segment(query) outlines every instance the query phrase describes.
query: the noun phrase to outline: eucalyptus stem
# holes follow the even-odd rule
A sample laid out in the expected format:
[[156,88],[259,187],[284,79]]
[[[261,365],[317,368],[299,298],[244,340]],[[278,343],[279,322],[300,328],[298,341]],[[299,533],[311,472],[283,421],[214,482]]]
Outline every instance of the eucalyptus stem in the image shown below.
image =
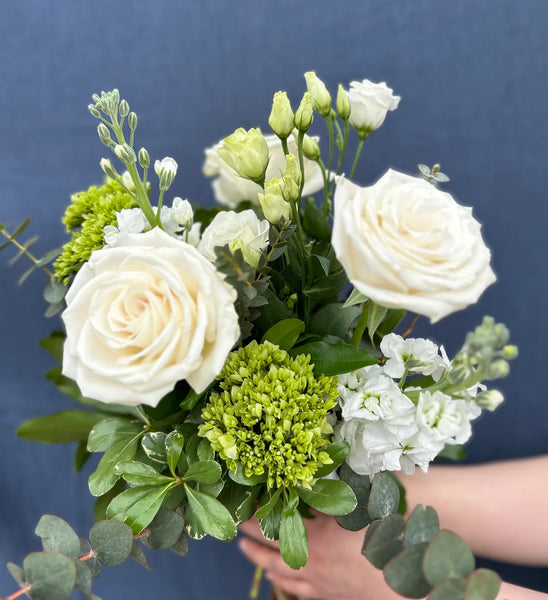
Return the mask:
[[363,335],[365,330],[367,326],[369,309],[368,311],[368,304],[364,303],[361,314],[355,329],[352,336],[350,343],[358,347]]
[[349,178],[351,180],[353,180],[354,173],[361,153],[364,144],[365,138],[361,138],[359,141],[351,171]]
[[[14,238],[7,233],[5,229],[1,229],[0,232],[13,244],[18,248],[20,252],[24,254],[36,265],[40,262],[38,259]],[[49,277],[54,277],[54,275],[47,267],[43,266],[39,268],[41,268]]]

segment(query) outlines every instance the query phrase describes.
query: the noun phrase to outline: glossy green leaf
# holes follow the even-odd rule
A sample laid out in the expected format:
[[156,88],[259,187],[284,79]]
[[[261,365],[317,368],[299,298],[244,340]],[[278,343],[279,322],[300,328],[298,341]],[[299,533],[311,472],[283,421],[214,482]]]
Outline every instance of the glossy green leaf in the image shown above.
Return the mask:
[[397,485],[389,474],[385,472],[380,472],[373,478],[368,503],[368,511],[371,519],[381,519],[389,515],[397,512],[400,498],[400,493]]
[[304,525],[302,517],[298,511],[296,511],[287,516],[282,516],[279,531],[279,535],[280,551],[283,559],[292,569],[298,569],[302,567],[306,564],[308,556],[308,542],[306,529]]
[[164,486],[157,486],[137,500],[126,510],[125,522],[131,527],[132,531],[136,534],[140,532],[148,526],[157,514],[169,493],[175,485],[173,482]]
[[162,464],[167,464],[167,453],[166,444],[167,434],[163,432],[147,432],[143,437],[141,441],[141,446],[148,457],[153,461]]
[[191,464],[184,476],[185,480],[196,481],[200,483],[211,484],[215,483],[220,479],[222,472],[221,466],[217,462],[210,460],[206,461],[199,461]]
[[351,344],[341,341],[336,343],[323,341],[317,341],[304,344],[300,346],[292,348],[289,353],[293,356],[301,354],[310,354],[315,373],[330,376],[342,374],[361,368],[368,365],[376,364],[378,360],[375,356],[366,351]]
[[260,520],[270,514],[274,509],[279,500],[281,493],[282,489],[279,488],[274,491],[265,491],[261,504],[259,508],[256,513],[256,517]]
[[282,518],[288,517],[292,515],[296,512],[299,505],[299,496],[295,488],[289,488],[287,496],[284,497],[282,509]]
[[370,299],[367,304],[368,317],[367,322],[367,327],[370,339],[372,344],[374,344],[374,336],[380,324],[386,316],[388,309],[375,303]]
[[86,441],[90,432],[97,422],[104,418],[104,415],[81,410],[67,410],[61,412],[31,419],[26,421],[17,428],[16,432],[18,436],[27,439],[44,443],[65,443],[77,441]]
[[59,552],[75,559],[79,556],[80,546],[79,538],[70,525],[62,519],[53,515],[43,515],[40,519],[35,529],[35,534],[41,538],[44,550]]
[[334,303],[324,306],[314,314],[310,322],[309,331],[320,335],[332,335],[345,339],[352,324],[358,317],[361,311],[359,307],[352,306],[346,307],[341,303]]
[[422,571],[422,563],[425,551],[428,545],[427,541],[407,547],[386,565],[384,571],[385,579],[391,588],[399,594],[408,598],[423,598],[432,589],[426,580]]
[[179,461],[183,452],[184,444],[184,436],[177,432],[172,432],[166,437],[167,460],[168,465],[171,472],[174,477],[177,476],[176,472]]
[[124,490],[113,498],[108,505],[106,509],[106,515],[107,519],[124,521],[127,512],[131,506],[151,492],[161,490],[165,486],[151,486],[141,486]]
[[331,235],[331,230],[327,218],[317,207],[313,198],[309,197],[304,201],[303,212],[303,219],[302,223],[304,229],[308,235],[322,242],[329,242]]
[[378,569],[383,569],[389,561],[393,559],[403,548],[403,541],[402,536],[405,524],[403,516],[398,514],[394,514],[385,518],[379,523],[374,532],[368,539],[363,548],[363,552],[369,561]]
[[56,552],[42,552],[28,554],[23,562],[24,581],[32,586],[32,595],[43,600],[69,600],[76,581],[76,568],[72,560],[64,555]]
[[90,477],[88,483],[91,494],[95,496],[100,496],[109,491],[120,477],[115,471],[115,467],[119,462],[132,460],[135,454],[140,435],[128,437],[118,441],[105,452],[98,465],[96,470]]
[[343,306],[345,307],[352,307],[359,304],[362,304],[369,299],[361,292],[355,288],[353,288],[350,294],[345,302]]
[[259,519],[259,524],[264,537],[266,539],[271,541],[279,539],[279,532],[282,515],[282,501],[279,499],[276,503],[273,509],[270,510],[267,515]]
[[415,507],[407,522],[404,535],[405,546],[425,541],[430,542],[439,531],[439,520],[436,511],[431,507],[424,507],[420,504]]
[[215,452],[212,447],[210,442],[207,438],[203,438],[198,445],[197,450],[198,460],[203,461],[214,460]]
[[475,559],[467,544],[458,536],[451,531],[441,530],[430,543],[424,557],[424,563],[423,568],[427,580],[433,585],[448,577],[466,577],[475,569]]
[[267,340],[285,350],[292,348],[301,333],[303,333],[305,329],[305,323],[299,319],[291,318],[280,321],[268,329],[261,340],[263,342]]
[[171,477],[162,475],[151,466],[141,462],[135,461],[122,461],[116,465],[114,469],[116,473],[122,476],[127,483],[134,487],[139,486],[159,486],[169,484],[175,480]]
[[52,356],[58,361],[62,361],[63,355],[64,342],[66,338],[65,332],[59,331],[54,331],[50,336],[39,341],[40,346],[43,348]]
[[97,554],[97,558],[100,562],[109,567],[119,566],[129,557],[133,543],[133,534],[131,529],[126,525],[117,521],[106,520],[98,523],[93,526],[89,533],[89,540],[92,548]]
[[89,433],[88,444],[88,451],[93,452],[103,452],[107,450],[114,444],[119,441],[135,435],[142,430],[142,424],[131,421],[127,419],[110,417],[96,423]]
[[330,444],[323,450],[328,453],[333,462],[330,464],[324,464],[318,468],[314,475],[315,478],[321,478],[331,473],[342,463],[343,463],[350,453],[350,445],[345,441],[338,441]]
[[347,484],[342,481],[325,479],[320,479],[313,485],[312,489],[301,488],[297,488],[298,495],[311,507],[325,514],[337,516],[349,514],[356,508],[357,501],[353,491]]
[[202,493],[185,484],[189,507],[201,528],[208,534],[218,539],[225,540],[231,539],[235,537],[237,532],[236,524],[229,512],[217,499]]

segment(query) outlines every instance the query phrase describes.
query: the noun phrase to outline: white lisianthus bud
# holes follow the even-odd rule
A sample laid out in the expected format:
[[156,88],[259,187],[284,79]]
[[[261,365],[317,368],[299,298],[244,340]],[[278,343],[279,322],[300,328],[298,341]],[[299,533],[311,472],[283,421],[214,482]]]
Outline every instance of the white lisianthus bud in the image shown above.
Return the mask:
[[358,134],[361,139],[365,139],[371,132],[379,128],[384,122],[387,112],[396,109],[402,97],[393,95],[393,90],[387,86],[384,82],[377,84],[366,79],[361,82],[351,82],[348,97],[351,106],[350,123],[356,129]]
[[320,149],[319,145],[315,139],[306,134],[305,133],[303,140],[303,152],[304,156],[310,160],[317,161],[320,157]]
[[479,393],[474,399],[475,403],[481,407],[490,411],[494,411],[504,400],[502,393],[498,390],[487,390]]
[[177,196],[173,201],[171,211],[171,219],[173,220],[186,229],[190,229],[192,226],[194,216],[191,204],[188,200],[184,200]]
[[291,206],[284,198],[282,188],[282,182],[279,178],[275,178],[265,183],[264,194],[260,193],[259,196],[261,207],[266,218],[271,224],[278,224],[282,216],[287,222],[291,217]]
[[297,202],[300,197],[300,186],[302,181],[302,177],[300,169],[297,163],[297,159],[294,154],[286,155],[286,166],[282,177],[283,181],[282,193],[284,198],[287,202]]
[[178,166],[176,161],[170,157],[166,157],[161,160],[156,160],[154,166],[155,171],[159,178],[160,182],[159,186],[161,190],[167,190],[171,185],[176,175]]
[[304,94],[298,109],[295,114],[294,121],[295,126],[299,131],[304,132],[308,131],[313,121],[313,102],[311,93],[307,91]]
[[222,145],[218,151],[219,156],[242,177],[262,184],[264,180],[265,174],[269,159],[269,153],[268,146],[259,128],[252,128],[247,131],[243,128],[239,128],[232,134],[224,139]]
[[136,162],[137,158],[133,149],[127,144],[117,144],[114,148],[114,152],[122,161],[126,164],[130,163],[131,164]]
[[286,92],[279,91],[275,93],[273,100],[272,108],[269,119],[269,124],[272,129],[280,139],[286,139],[292,132],[294,125],[294,116],[289,99],[288,98]]
[[146,149],[144,147],[139,150],[138,157],[139,163],[142,168],[148,168],[150,165],[150,158],[148,153]]
[[100,140],[104,145],[109,146],[112,141],[112,139],[109,131],[107,127],[104,123],[100,123],[97,128],[98,135],[100,139]]
[[103,171],[108,177],[112,179],[117,180],[119,176],[116,170],[113,166],[110,159],[102,158],[100,162],[100,166]]
[[316,76],[315,72],[311,71],[304,74],[308,91],[311,94],[314,108],[319,114],[325,117],[329,117],[331,110],[331,97],[323,82]]
[[337,111],[339,115],[342,119],[346,119],[350,116],[351,108],[350,102],[348,96],[346,92],[341,84],[339,84],[338,89],[336,104]]

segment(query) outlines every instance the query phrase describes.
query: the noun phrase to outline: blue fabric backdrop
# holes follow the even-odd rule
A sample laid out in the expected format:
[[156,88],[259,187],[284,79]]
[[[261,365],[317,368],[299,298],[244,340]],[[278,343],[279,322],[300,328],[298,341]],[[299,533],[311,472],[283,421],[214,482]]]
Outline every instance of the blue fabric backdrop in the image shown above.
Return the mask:
[[[273,93],[284,88],[296,104],[304,89],[303,72],[314,69],[335,92],[337,84],[359,79],[386,80],[402,98],[400,107],[367,142],[359,177],[364,184],[377,178],[388,166],[414,173],[417,163],[440,163],[452,179],[447,188],[464,204],[472,205],[482,223],[499,281],[487,291],[477,306],[443,320],[432,333],[452,351],[486,312],[508,323],[521,353],[503,387],[508,400],[496,414],[482,416],[468,452],[471,462],[548,453],[546,383],[548,320],[544,302],[548,287],[546,223],[547,155],[548,126],[546,116],[548,49],[546,0],[463,0],[459,2],[424,0],[267,1],[169,0],[112,2],[108,0],[2,0],[0,14],[0,220],[13,225],[29,215],[33,217],[32,231],[40,234],[39,253],[60,245],[66,238],[59,220],[70,193],[102,180],[98,162],[105,153],[86,108],[92,92],[118,87],[139,115],[138,143],[146,145],[153,157],[173,156],[181,165],[172,193],[202,202],[213,202],[209,184],[201,175],[202,150],[240,125],[265,127]],[[92,501],[87,491],[87,473],[74,475],[70,447],[46,447],[15,438],[14,428],[25,419],[73,406],[41,377],[52,363],[35,342],[59,324],[43,318],[42,277],[38,274],[19,289],[15,283],[22,265],[9,269],[2,254],[0,273],[1,388],[0,433],[0,564],[19,561],[39,544],[32,532],[41,513],[50,512],[65,518],[83,533],[92,525]],[[95,593],[106,598],[245,598],[252,570],[233,546],[213,541],[193,545],[187,559],[159,553],[151,555],[152,573],[132,564],[106,573],[96,582]],[[503,572],[510,580],[548,591],[547,571],[509,568]],[[17,589],[3,566],[0,570],[0,592],[6,595]]]

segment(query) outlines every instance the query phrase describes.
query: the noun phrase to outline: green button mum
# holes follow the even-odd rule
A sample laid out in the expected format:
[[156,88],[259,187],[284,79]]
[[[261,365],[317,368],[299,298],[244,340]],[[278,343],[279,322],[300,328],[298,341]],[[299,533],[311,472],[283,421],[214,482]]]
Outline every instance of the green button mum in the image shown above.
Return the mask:
[[230,354],[219,376],[221,391],[212,393],[202,413],[205,423],[200,426],[199,434],[209,439],[213,447],[231,470],[236,472],[239,462],[246,476],[267,474],[268,488],[299,486],[310,487],[314,480],[314,474],[321,465],[332,463],[331,459],[324,449],[330,443],[333,431],[326,418],[327,413],[337,405],[336,377],[314,376],[309,354],[293,357],[268,341],[261,344],[254,342]]

